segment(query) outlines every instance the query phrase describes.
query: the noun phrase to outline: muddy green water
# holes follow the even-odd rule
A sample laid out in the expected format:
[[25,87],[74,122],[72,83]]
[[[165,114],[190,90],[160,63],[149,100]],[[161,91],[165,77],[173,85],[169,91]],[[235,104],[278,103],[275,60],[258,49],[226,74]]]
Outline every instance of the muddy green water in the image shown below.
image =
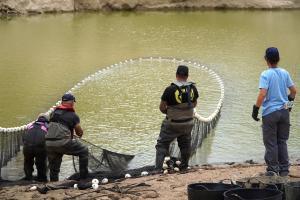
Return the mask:
[[[205,141],[196,158],[197,163],[233,161],[242,161],[250,159],[262,160],[264,151],[261,133],[260,123],[254,122],[251,117],[252,106],[256,99],[258,91],[258,79],[260,74],[266,67],[263,57],[265,47],[276,46],[280,49],[282,60],[279,65],[288,70],[297,85],[300,81],[300,59],[299,55],[300,37],[300,11],[207,11],[203,12],[174,12],[104,13],[87,13],[18,17],[0,20],[0,123],[2,127],[18,126],[33,120],[38,113],[45,111],[57,101],[64,92],[68,90],[76,83],[90,74],[102,68],[126,59],[147,56],[170,56],[199,61],[217,72],[225,82],[225,99],[221,117],[216,129]],[[158,110],[159,98],[164,89],[173,79],[173,69],[162,64],[152,69],[150,64],[128,66],[133,73],[127,73],[120,68],[108,76],[86,85],[77,91],[77,111],[81,118],[83,127],[86,131],[85,138],[103,147],[121,152],[134,153],[146,152],[143,162],[151,164],[155,152],[154,147],[163,116]],[[208,79],[205,74],[195,71],[193,79],[202,87],[200,91],[199,108],[205,117],[210,114],[210,108],[204,105],[213,105],[218,95],[213,81]],[[299,157],[300,127],[300,102],[298,99],[291,115],[292,126],[289,144],[291,158]],[[146,86],[150,82],[151,87]]]

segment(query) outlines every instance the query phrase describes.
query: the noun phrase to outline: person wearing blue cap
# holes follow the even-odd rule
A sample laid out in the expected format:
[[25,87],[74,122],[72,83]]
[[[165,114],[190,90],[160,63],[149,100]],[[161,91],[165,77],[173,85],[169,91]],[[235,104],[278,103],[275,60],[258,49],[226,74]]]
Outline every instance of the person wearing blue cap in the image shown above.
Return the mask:
[[[291,111],[296,92],[295,86],[288,72],[284,69],[278,67],[278,63],[280,59],[278,49],[274,47],[266,48],[265,59],[268,66],[268,69],[262,72],[260,77],[259,86],[260,91],[259,92],[256,103],[253,107],[252,118],[256,121],[260,120],[258,117],[259,109],[262,105],[262,124],[263,140],[265,148],[265,161],[267,165],[267,169],[266,175],[278,174],[281,176],[287,176],[289,173],[289,161],[287,143],[289,137],[290,127],[290,117],[289,112]],[[288,94],[288,90],[291,92]]]
[[85,179],[88,175],[88,148],[79,142],[79,141],[73,138],[75,133],[78,137],[82,137],[83,131],[80,125],[80,119],[76,113],[74,109],[75,98],[71,93],[67,93],[62,96],[62,102],[54,111],[50,117],[50,122],[48,132],[46,136],[46,145],[48,157],[50,173],[50,181],[59,181],[59,175],[62,158],[64,154],[76,156],[79,156],[79,161],[80,179]]

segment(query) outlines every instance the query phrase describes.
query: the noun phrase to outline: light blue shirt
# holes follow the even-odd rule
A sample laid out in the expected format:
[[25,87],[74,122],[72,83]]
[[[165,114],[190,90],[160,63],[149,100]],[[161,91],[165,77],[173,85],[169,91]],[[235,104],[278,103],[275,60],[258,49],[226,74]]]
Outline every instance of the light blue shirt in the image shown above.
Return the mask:
[[262,106],[262,116],[264,116],[278,110],[284,109],[285,105],[288,101],[288,88],[294,85],[294,84],[289,74],[286,70],[276,67],[278,68],[269,68],[269,69],[262,72],[260,78],[259,84],[259,88],[262,89],[262,88],[267,90],[267,93]]

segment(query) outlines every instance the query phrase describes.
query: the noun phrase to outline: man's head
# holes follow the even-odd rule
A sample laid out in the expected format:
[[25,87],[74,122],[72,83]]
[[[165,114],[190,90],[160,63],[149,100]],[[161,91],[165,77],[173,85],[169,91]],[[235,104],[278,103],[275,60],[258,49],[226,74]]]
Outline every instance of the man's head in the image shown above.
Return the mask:
[[177,80],[182,81],[186,81],[188,77],[189,71],[188,67],[184,65],[179,65],[176,72],[176,76]]
[[40,113],[37,120],[39,122],[49,122],[49,115],[48,115],[45,113]]
[[75,98],[71,93],[67,93],[63,95],[62,98],[62,104],[74,104],[74,102],[76,102]]
[[275,47],[270,47],[266,49],[265,55],[265,59],[267,62],[269,66],[276,66],[280,59],[279,52],[277,48]]

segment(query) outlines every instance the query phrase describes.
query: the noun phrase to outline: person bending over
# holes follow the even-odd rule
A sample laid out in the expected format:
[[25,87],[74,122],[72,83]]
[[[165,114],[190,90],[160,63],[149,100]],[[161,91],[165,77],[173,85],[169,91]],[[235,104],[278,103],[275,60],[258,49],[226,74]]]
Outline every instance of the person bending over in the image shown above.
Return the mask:
[[46,144],[49,164],[50,174],[50,181],[59,181],[59,175],[62,158],[64,154],[68,155],[79,156],[79,161],[80,179],[84,179],[87,178],[88,172],[88,148],[79,142],[79,141],[73,138],[75,133],[78,137],[82,137],[83,131],[80,125],[80,119],[74,110],[75,98],[71,93],[65,93],[62,98],[62,102],[60,106],[56,107],[50,118],[50,121],[48,133],[46,137]]
[[36,181],[47,182],[47,174],[46,176],[47,168],[47,155],[45,141],[45,136],[48,130],[49,116],[42,113],[38,117],[36,121],[28,125],[26,131],[22,137],[23,144],[24,164],[24,168],[25,176],[24,180],[32,180],[33,178],[32,174],[34,170],[33,166],[35,162],[37,170],[37,176]]

